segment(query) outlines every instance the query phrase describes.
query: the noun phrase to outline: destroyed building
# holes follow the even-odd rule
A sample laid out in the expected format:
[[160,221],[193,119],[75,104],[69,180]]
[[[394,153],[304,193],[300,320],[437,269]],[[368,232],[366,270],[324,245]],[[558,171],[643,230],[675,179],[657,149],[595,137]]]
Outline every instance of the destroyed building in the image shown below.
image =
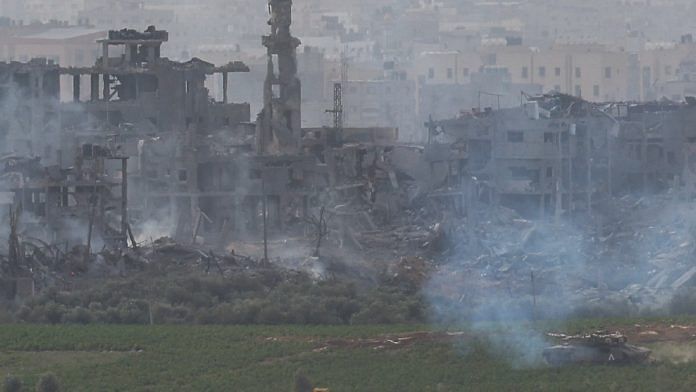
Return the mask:
[[[237,62],[218,67],[196,58],[186,62],[175,62],[161,56],[161,47],[168,39],[168,33],[151,28],[142,33],[132,30],[110,31],[107,39],[99,41],[102,48],[102,56],[94,67],[63,69],[62,73],[73,77],[73,96],[75,102],[82,102],[81,85],[83,78],[89,81],[90,95],[82,107],[102,124],[117,126],[127,123],[135,125],[137,130],[149,128],[161,132],[181,132],[191,129],[202,132],[250,121],[249,105],[227,103],[226,86],[222,103],[211,101],[203,83],[209,75],[222,74],[224,81],[230,72],[247,72],[248,68],[244,64]],[[180,109],[171,112],[172,106]]]
[[[74,166],[68,169],[62,169],[58,166],[42,166],[39,158],[29,158],[14,156],[7,156],[2,159],[3,168],[0,172],[0,180],[3,188],[11,193],[15,205],[19,206],[24,217],[23,226],[37,238],[54,243],[80,244],[85,242],[90,243],[93,238],[93,233],[99,232],[99,243],[117,246],[127,245],[128,236],[127,157],[115,156],[108,149],[86,143],[76,155]],[[116,161],[121,168],[120,172],[110,172],[107,168],[107,161]]]
[[[91,153],[82,154],[93,146],[99,146],[109,157],[118,156],[138,158],[149,142],[171,139],[179,143],[180,155],[169,155],[170,160],[164,166],[142,167],[131,167],[135,194],[147,195],[131,206],[137,212],[157,201],[158,194],[152,188],[161,189],[162,180],[169,177],[157,171],[164,167],[178,179],[177,184],[196,184],[197,163],[193,157],[198,137],[211,130],[231,129],[250,120],[249,105],[228,103],[224,97],[223,102],[213,102],[204,86],[206,76],[220,73],[226,82],[229,72],[244,72],[248,70],[242,63],[231,63],[218,68],[197,58],[185,63],[171,61],[160,56],[161,45],[168,40],[168,33],[151,28],[142,33],[131,30],[111,31],[107,39],[100,41],[103,55],[92,68],[63,68],[46,60],[36,59],[26,64],[14,62],[2,65],[2,106],[7,113],[3,122],[4,153],[14,156],[40,157],[44,165],[54,165],[57,171],[73,169],[77,158],[92,158]],[[60,77],[71,77],[73,102],[63,104],[60,100]],[[47,196],[41,215],[50,219],[53,208],[64,206]],[[65,183],[63,200],[79,193]],[[165,196],[183,190],[179,187],[165,184]],[[121,170],[121,163],[116,163],[102,168],[113,173]],[[83,80],[89,84],[89,97],[83,100]],[[83,208],[81,213],[83,222],[90,208]],[[34,181],[40,181],[48,176],[35,174]],[[183,191],[190,194],[193,185]],[[58,177],[53,181],[66,181]]]
[[2,141],[1,153],[16,153],[22,155],[42,156],[46,161],[56,160],[56,153],[55,146],[61,142],[56,136],[60,131],[60,112],[58,102],[60,94],[60,70],[59,65],[45,59],[36,59],[26,63],[13,62],[0,64],[0,137]]
[[[3,136],[8,140],[21,139],[6,146],[8,157],[28,157],[39,167],[50,168],[61,175],[50,177],[47,169],[33,174],[33,181],[50,181],[44,188],[59,189],[57,202],[54,195],[37,196],[41,204],[29,203],[24,207],[41,211],[40,218],[59,221],[54,212],[72,206],[74,218],[83,224],[92,221],[90,204],[64,202],[80,194],[82,185],[96,193],[94,184],[72,184],[70,178],[101,182],[100,176],[112,178],[123,192],[113,189],[98,200],[130,200],[127,207],[118,206],[124,212],[115,223],[122,244],[133,231],[147,236],[165,235],[196,241],[201,237],[220,245],[249,234],[258,239],[262,229],[270,234],[286,232],[292,223],[300,222],[328,191],[362,193],[367,186],[377,186],[376,162],[381,161],[386,150],[398,140],[398,130],[390,128],[345,129],[337,121],[333,128],[301,129],[301,87],[297,74],[296,49],[300,42],[290,34],[291,1],[270,2],[271,33],[262,40],[268,51],[268,73],[264,89],[265,105],[256,124],[251,123],[249,103],[235,104],[228,101],[229,73],[249,71],[241,61],[217,66],[196,58],[186,62],[175,62],[161,56],[162,47],[168,40],[168,33],[152,26],[143,32],[125,29],[109,32],[108,37],[100,41],[102,56],[93,67],[62,67],[44,60],[4,65],[3,80],[12,87],[13,99],[40,113],[30,115],[33,132],[25,132],[26,125],[15,126]],[[222,82],[222,101],[216,103],[205,86],[206,78],[220,74]],[[78,163],[94,158],[93,150],[102,151],[99,176],[91,175]],[[61,77],[72,81],[72,102],[59,102]],[[7,188],[27,192],[28,181]],[[99,221],[100,235],[107,236],[107,228]],[[52,115],[56,118],[50,130],[44,129]],[[342,107],[336,107],[333,115],[342,117]],[[126,170],[122,166],[118,159],[129,163]],[[22,113],[22,105],[12,109]]]
[[689,163],[693,144],[696,140],[696,134],[691,125],[696,118],[696,106],[692,104],[685,104],[666,101],[647,103],[624,103],[610,104],[607,109],[620,123],[620,131],[612,147],[614,155],[622,158],[614,160],[613,169],[616,189],[647,193],[663,192],[671,188],[676,188],[693,183],[693,173],[689,167]]
[[437,122],[432,132],[439,133],[434,143],[460,143],[466,146],[468,157],[467,171],[477,179],[493,204],[501,204],[537,216],[552,216],[566,211],[587,210],[591,208],[592,198],[597,194],[609,192],[609,140],[616,121],[581,100],[563,94],[531,99],[521,107],[512,109],[476,111],[463,113],[459,118]]

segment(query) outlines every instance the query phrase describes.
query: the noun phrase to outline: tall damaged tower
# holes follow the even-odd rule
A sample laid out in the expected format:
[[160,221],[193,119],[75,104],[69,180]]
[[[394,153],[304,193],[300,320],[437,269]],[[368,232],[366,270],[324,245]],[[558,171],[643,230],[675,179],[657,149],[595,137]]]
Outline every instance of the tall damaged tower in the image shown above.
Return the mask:
[[292,0],[269,0],[271,34],[263,37],[263,45],[267,48],[268,58],[268,69],[264,87],[264,108],[259,115],[257,126],[257,151],[260,155],[272,153],[296,153],[300,151],[302,134],[301,127],[301,84],[297,76],[297,68],[296,51],[301,42],[291,35],[290,29],[292,22]]

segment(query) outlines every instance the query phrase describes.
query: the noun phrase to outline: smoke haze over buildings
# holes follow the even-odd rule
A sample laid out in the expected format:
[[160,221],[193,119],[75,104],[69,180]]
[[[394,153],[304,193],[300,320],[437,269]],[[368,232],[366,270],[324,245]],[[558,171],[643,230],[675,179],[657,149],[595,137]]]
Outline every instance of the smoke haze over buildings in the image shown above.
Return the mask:
[[[484,333],[491,322],[504,324],[589,315],[666,314],[675,293],[696,284],[694,210],[696,191],[696,55],[694,1],[368,1],[210,0],[204,1],[0,0],[0,238],[21,238],[26,258],[58,275],[75,273],[54,266],[71,265],[70,246],[88,272],[92,261],[113,258],[115,264],[156,263],[138,251],[194,254],[208,274],[215,262],[222,278],[240,271],[221,267],[223,258],[240,270],[251,259],[255,269],[279,268],[302,271],[316,280],[345,279],[360,286],[389,285],[423,297],[428,322],[466,324]],[[532,363],[546,340],[531,327],[495,341],[518,352],[520,366]],[[22,210],[21,233],[10,230],[8,211]],[[13,280],[39,273],[27,262],[23,271],[7,270]]]

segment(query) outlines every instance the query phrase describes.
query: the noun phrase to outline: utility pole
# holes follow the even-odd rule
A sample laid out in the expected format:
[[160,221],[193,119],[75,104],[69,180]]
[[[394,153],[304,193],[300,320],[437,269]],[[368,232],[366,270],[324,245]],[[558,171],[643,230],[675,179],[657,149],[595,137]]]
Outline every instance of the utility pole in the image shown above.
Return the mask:
[[268,255],[268,247],[267,224],[267,206],[265,186],[265,179],[262,172],[262,198],[263,220],[263,237],[264,255],[263,264],[267,264],[269,260]]
[[588,161],[587,179],[588,185],[587,195],[588,211],[591,217],[592,213],[592,196],[593,188],[592,183],[593,179],[592,174],[592,170],[594,161],[591,157]]
[[562,130],[559,128],[557,132],[556,131],[557,139],[558,158],[557,169],[555,175],[556,196],[555,207],[555,213],[554,213],[556,222],[558,222],[560,218],[563,201],[562,187],[563,173],[563,165],[562,136]]
[[641,157],[642,187],[642,191],[644,195],[647,190],[647,172],[648,168],[647,149],[647,126],[645,117],[643,115],[642,124],[641,147]]
[[84,258],[85,263],[87,263],[91,256],[91,250],[93,231],[96,212],[98,200],[97,191],[96,178],[94,185],[92,188],[92,193],[90,197],[90,212],[88,226],[88,230],[87,241]]
[[[128,172],[127,174],[128,166],[128,157],[122,157],[121,160],[122,165],[121,169],[122,173],[122,187],[121,204],[121,234],[124,248],[128,248],[129,223],[128,222]],[[138,246],[134,242],[133,244],[134,248]]]
[[537,323],[536,322],[537,318],[537,314],[536,307],[537,309],[536,292],[536,283],[534,270],[532,270],[531,273],[531,281],[532,291],[533,303],[532,316],[533,322]]
[[574,189],[575,187],[573,175],[573,146],[577,140],[576,141],[577,128],[577,124],[571,124],[568,134],[567,144],[568,150],[567,160],[568,174],[568,190],[569,194],[568,201],[568,210],[572,212],[574,209],[575,203],[574,199],[575,193]]

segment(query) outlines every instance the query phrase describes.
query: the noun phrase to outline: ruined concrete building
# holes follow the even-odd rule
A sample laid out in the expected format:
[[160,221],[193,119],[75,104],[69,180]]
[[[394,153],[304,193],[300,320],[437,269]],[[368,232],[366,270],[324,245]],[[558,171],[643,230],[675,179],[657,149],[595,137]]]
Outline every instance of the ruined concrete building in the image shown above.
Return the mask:
[[[235,62],[219,67],[196,58],[184,63],[161,57],[161,46],[168,41],[168,33],[150,26],[144,33],[127,29],[109,32],[108,39],[101,40],[102,56],[93,67],[65,68],[41,60],[3,65],[2,79],[6,84],[2,102],[22,102],[8,109],[8,120],[29,116],[26,123],[5,125],[4,139],[16,141],[5,146],[8,157],[27,157],[40,169],[30,174],[33,180],[46,182],[47,195],[34,195],[28,180],[2,187],[21,196],[13,200],[43,220],[63,224],[65,220],[57,216],[69,210],[69,220],[77,226],[95,228],[100,239],[115,237],[122,244],[134,237],[168,235],[196,242],[202,235],[209,242],[223,245],[240,238],[259,238],[262,229],[272,235],[294,229],[303,231],[302,221],[329,198],[365,198],[378,204],[386,194],[376,195],[381,182],[397,183],[394,169],[385,169],[385,155],[399,138],[397,129],[381,128],[349,129],[337,128],[301,129],[301,91],[295,54],[299,41],[290,34],[292,1],[284,0],[269,2],[271,34],[262,38],[268,52],[268,73],[264,92],[266,104],[255,125],[251,123],[249,104],[228,103],[228,73],[249,71],[243,63]],[[222,74],[222,102],[214,102],[205,86],[207,76]],[[72,79],[72,102],[60,103],[60,77]],[[98,158],[96,169],[86,163]]]
[[13,152],[22,155],[42,156],[48,161],[56,159],[55,147],[61,142],[56,137],[60,130],[60,109],[58,103],[60,88],[59,80],[60,74],[60,69],[58,65],[45,59],[35,59],[25,63],[13,62],[0,64],[0,137],[2,141],[1,153]]
[[465,146],[467,154],[467,172],[477,178],[481,193],[490,203],[506,205],[534,216],[556,215],[567,211],[586,210],[591,209],[593,195],[609,193],[609,139],[616,123],[612,118],[583,101],[566,95],[556,95],[530,99],[524,106],[513,109],[477,111],[464,114],[458,118],[432,124],[440,135],[434,143],[458,144]]
[[[96,244],[115,246],[127,246],[130,228],[128,220],[127,157],[113,155],[111,151],[96,145],[84,144],[75,157],[74,166],[68,169],[62,169],[58,166],[45,167],[40,164],[40,158],[29,158],[12,155],[3,157],[1,161],[0,184],[5,192],[9,194],[24,214],[23,225],[36,238],[56,244]],[[121,167],[120,173],[110,172],[106,169],[109,161],[116,163]]]
[[696,117],[696,105],[670,102],[592,104],[577,98],[561,94],[530,97],[520,108],[497,110],[489,109],[464,113],[458,118],[430,123],[431,144],[429,148],[449,151],[456,145],[462,145],[466,154],[466,172],[476,178],[477,191],[482,200],[511,207],[530,216],[551,216],[578,211],[591,211],[594,200],[632,192],[646,193],[663,192],[669,189],[683,189],[693,198],[694,171],[690,169],[696,136],[691,126]]
[[692,147],[696,141],[696,132],[692,125],[696,119],[696,106],[690,98],[691,103],[683,104],[666,101],[650,103],[622,103],[610,104],[607,110],[621,123],[620,131],[612,148],[614,155],[622,158],[615,160],[613,165],[615,188],[638,192],[660,192],[683,185],[692,190],[694,173],[690,167]]
[[107,39],[100,41],[102,48],[102,57],[93,68],[67,68],[61,73],[72,75],[74,82],[74,102],[81,102],[81,82],[84,76],[89,78],[90,92],[89,100],[83,105],[86,111],[102,123],[117,126],[127,123],[136,125],[136,129],[152,129],[162,132],[178,132],[192,130],[204,132],[222,127],[249,121],[250,116],[248,104],[228,104],[225,84],[223,102],[212,102],[204,85],[206,77],[216,74],[222,74],[225,81],[229,72],[247,72],[248,68],[242,63],[232,63],[219,67],[196,58],[186,62],[174,62],[160,56],[162,44],[168,41],[168,33],[151,27],[142,33],[131,30],[111,31]]
[[[43,165],[64,172],[77,170],[75,177],[80,180],[88,174],[75,161],[92,154],[82,154],[93,146],[103,149],[105,157],[132,157],[134,164],[129,169],[132,173],[132,193],[141,196],[130,206],[137,216],[139,211],[146,211],[154,205],[186,204],[197,208],[192,201],[199,192],[197,184],[198,162],[196,158],[198,140],[205,140],[206,133],[226,129],[231,132],[250,120],[249,104],[229,104],[225,96],[222,102],[212,102],[204,85],[207,76],[220,73],[226,83],[229,72],[245,72],[249,70],[243,63],[231,63],[219,68],[196,58],[184,63],[171,61],[160,56],[161,45],[168,40],[168,33],[151,27],[142,33],[131,30],[111,31],[107,40],[101,41],[103,56],[92,68],[63,68],[44,60],[34,60],[26,64],[16,63],[3,64],[0,69],[0,101],[4,113],[0,136],[4,138],[3,152],[9,156],[40,157]],[[61,188],[64,196],[41,195],[41,216],[51,221],[59,221],[51,214],[68,206],[68,198],[80,199],[80,187],[59,175],[51,180],[66,183]],[[73,78],[73,102],[60,103],[60,76]],[[101,164],[102,176],[124,177],[121,162]],[[157,162],[148,151],[156,150],[160,144],[177,146],[162,162]],[[80,214],[74,214],[75,221],[84,223],[88,220],[90,208],[82,208]],[[47,174],[33,173],[33,181],[47,179]],[[89,85],[89,97],[83,100],[83,87]],[[125,219],[123,224],[119,223],[119,236],[124,236]],[[25,210],[32,210],[27,200],[23,200]],[[98,181],[93,176],[86,181]],[[23,182],[22,188],[27,188],[28,182]]]

